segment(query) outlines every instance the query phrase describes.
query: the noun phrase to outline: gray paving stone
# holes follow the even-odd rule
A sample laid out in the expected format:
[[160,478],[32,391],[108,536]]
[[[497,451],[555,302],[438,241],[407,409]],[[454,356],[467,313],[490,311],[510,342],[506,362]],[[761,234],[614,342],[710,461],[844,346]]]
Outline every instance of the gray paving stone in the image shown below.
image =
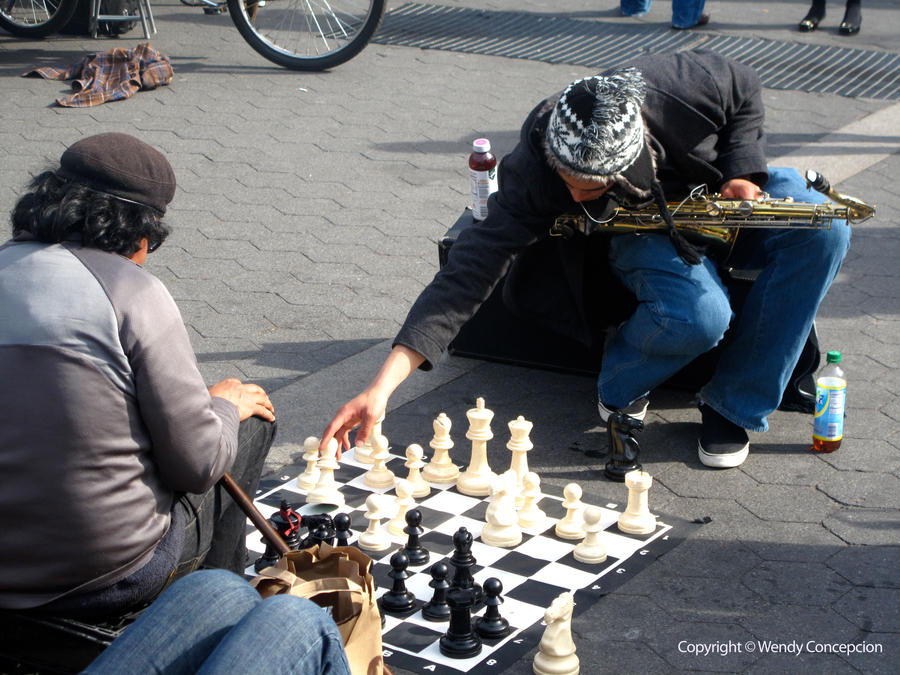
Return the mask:
[[889,509],[869,509],[850,507],[844,507],[829,515],[823,522],[824,526],[835,535],[849,544],[886,545],[893,545],[897,543],[898,520],[896,511]]
[[845,579],[822,563],[764,561],[742,576],[741,580],[744,585],[766,599],[769,604],[826,605],[836,600],[852,586]]
[[865,631],[872,632],[900,633],[900,589],[890,588],[870,588],[857,586],[848,592],[838,601],[833,604],[836,611]]
[[900,588],[900,579],[896,573],[900,566],[900,545],[893,546],[852,546],[839,550],[827,561],[827,565],[850,582],[856,586]]

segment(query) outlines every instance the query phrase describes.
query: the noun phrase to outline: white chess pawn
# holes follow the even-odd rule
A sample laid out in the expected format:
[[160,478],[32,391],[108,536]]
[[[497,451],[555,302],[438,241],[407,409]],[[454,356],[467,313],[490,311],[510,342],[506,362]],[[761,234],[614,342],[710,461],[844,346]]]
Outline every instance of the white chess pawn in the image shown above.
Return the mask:
[[305,491],[308,491],[314,488],[318,481],[319,471],[316,465],[319,458],[319,447],[320,439],[316,437],[311,436],[306,438],[303,445],[304,449],[302,460],[306,462],[306,469],[297,479],[296,483],[299,488]]
[[607,551],[600,541],[599,533],[604,528],[600,523],[603,514],[599,507],[589,506],[584,510],[584,529],[586,534],[582,542],[574,546],[573,555],[576,560],[588,564],[595,564],[604,562],[607,558]]
[[527,452],[534,448],[528,436],[533,426],[531,422],[526,420],[521,415],[508,423],[511,436],[507,446],[512,454],[510,466],[511,470],[515,471],[517,483],[515,497],[516,507],[520,508],[524,505],[523,484],[525,475],[529,472],[527,458]]
[[357,543],[361,549],[376,552],[386,550],[392,546],[392,542],[385,529],[381,526],[381,522],[388,514],[386,506],[387,496],[379,494],[371,494],[366,500],[366,511],[364,516],[369,522],[367,529],[359,537]]
[[459,467],[452,463],[449,453],[450,448],[454,445],[450,436],[451,419],[442,411],[433,422],[434,435],[429,445],[435,451],[431,461],[423,468],[422,475],[428,481],[440,484],[456,483],[459,475]]
[[486,523],[482,530],[481,540],[488,545],[506,548],[517,546],[522,540],[522,531],[518,524],[518,517],[515,507],[515,492],[516,474],[512,469],[498,476],[492,487],[492,500],[486,511]]
[[427,497],[431,492],[431,487],[427,481],[422,477],[421,470],[426,464],[423,460],[424,452],[421,446],[417,444],[412,444],[407,447],[406,452],[407,461],[404,466],[409,469],[407,480],[412,484],[413,488],[412,495],[417,498]]
[[396,478],[393,472],[387,468],[386,463],[390,456],[387,444],[384,444],[379,441],[374,445],[375,449],[372,455],[373,465],[364,475],[364,484],[373,488],[388,488],[393,486]]
[[546,520],[546,513],[538,507],[538,502],[541,497],[540,483],[540,479],[537,473],[531,471],[526,473],[523,482],[523,504],[519,512],[519,525],[523,528],[529,528],[536,527]]
[[388,522],[387,529],[390,534],[397,537],[405,537],[403,529],[407,526],[406,519],[406,512],[416,504],[415,500],[413,496],[414,485],[407,479],[401,479],[396,482],[395,491],[396,494],[395,503],[397,510],[393,518]]
[[345,502],[343,494],[339,491],[339,486],[334,477],[334,471],[341,467],[335,459],[338,445],[337,439],[330,439],[318,461],[317,466],[319,477],[315,487],[307,493],[306,502],[310,504],[326,504],[338,506],[343,506]]
[[565,517],[558,522],[555,527],[555,534],[561,538],[570,540],[581,539],[585,534],[583,527],[583,519],[582,512],[585,506],[581,499],[583,493],[581,487],[576,483],[569,483],[564,488],[564,500],[562,504],[567,510]]
[[472,441],[472,451],[471,460],[465,472],[460,475],[456,484],[458,491],[469,496],[486,496],[491,494],[492,485],[497,476],[488,465],[486,444],[493,436],[489,426],[494,413],[485,407],[485,400],[479,396],[476,401],[476,407],[468,410],[466,414],[470,425],[465,437]]
[[539,644],[539,650],[533,661],[533,672],[537,675],[580,675],[580,664],[572,634],[571,625],[574,606],[574,597],[571,592],[566,591],[553,600],[550,606],[545,612],[544,619],[546,626]]
[[656,529],[656,517],[649,511],[648,502],[648,491],[652,484],[652,478],[650,474],[644,471],[635,470],[625,474],[625,483],[629,491],[626,511],[621,514],[618,520],[618,526],[621,531],[630,534],[649,534]]

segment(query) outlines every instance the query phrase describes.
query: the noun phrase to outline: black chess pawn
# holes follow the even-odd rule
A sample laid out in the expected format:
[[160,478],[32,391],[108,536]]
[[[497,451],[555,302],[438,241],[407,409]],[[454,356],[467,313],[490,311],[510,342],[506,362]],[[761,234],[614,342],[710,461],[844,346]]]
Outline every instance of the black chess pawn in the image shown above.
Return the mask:
[[348,546],[349,544],[351,521],[349,514],[345,513],[338,513],[333,517],[333,521],[335,528],[336,546]]
[[[261,570],[276,564],[280,558],[280,554],[269,544],[267,542],[264,554],[257,559],[254,564],[254,570],[258,575],[261,571]],[[261,541],[265,542],[265,538]]]
[[607,424],[607,432],[609,448],[609,457],[604,469],[604,473],[609,479],[619,482],[624,482],[626,473],[636,470],[641,470],[642,466],[639,461],[639,445],[634,433],[643,429],[643,422],[620,411],[610,414]]
[[450,583],[447,579],[449,575],[449,568],[444,562],[438,562],[431,566],[430,573],[433,580],[428,585],[435,590],[432,598],[429,602],[425,604],[422,610],[422,614],[425,619],[431,621],[447,621],[450,616],[450,609],[446,599],[447,592],[450,587]]
[[450,620],[448,630],[439,640],[439,648],[441,653],[448,657],[458,659],[470,658],[479,654],[482,648],[481,640],[473,629],[471,612],[474,602],[474,592],[472,588],[459,588],[450,590],[447,594],[447,599],[450,609]]
[[453,537],[454,551],[450,559],[455,571],[451,584],[451,589],[473,589],[474,595],[473,606],[480,606],[483,601],[483,591],[480,585],[474,582],[473,575],[471,568],[477,563],[471,552],[473,537],[466,527],[460,527]]
[[327,525],[324,523],[320,523],[314,530],[312,534],[312,545],[317,545],[324,543],[332,544],[334,540],[333,536],[329,537],[329,531]]
[[485,604],[486,608],[483,616],[475,620],[475,630],[480,637],[487,640],[500,639],[507,636],[511,630],[508,621],[500,615],[499,606],[503,601],[500,595],[503,589],[501,581],[493,576],[484,581]]
[[408,612],[415,608],[415,595],[406,589],[405,580],[411,575],[407,572],[408,560],[406,554],[401,551],[397,551],[391,556],[390,561],[391,570],[387,575],[393,579],[392,588],[381,596],[380,603],[383,610],[389,613],[400,614]]
[[402,550],[407,556],[409,560],[409,564],[413,566],[418,566],[427,564],[430,558],[429,553],[420,543],[419,538],[424,532],[424,528],[421,527],[422,515],[418,509],[409,509],[405,515],[405,519],[407,524],[403,531],[409,536],[405,546]]

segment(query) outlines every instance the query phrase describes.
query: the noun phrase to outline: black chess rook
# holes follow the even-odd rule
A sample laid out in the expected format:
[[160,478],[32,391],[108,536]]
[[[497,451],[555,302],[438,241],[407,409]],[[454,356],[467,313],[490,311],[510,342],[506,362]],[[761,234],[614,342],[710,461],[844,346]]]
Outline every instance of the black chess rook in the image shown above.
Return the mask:
[[447,598],[450,609],[450,620],[448,630],[439,640],[439,648],[441,653],[448,657],[458,659],[470,658],[479,654],[482,648],[482,644],[480,639],[473,629],[471,612],[474,602],[474,590],[470,588],[462,589],[458,588],[448,591]]

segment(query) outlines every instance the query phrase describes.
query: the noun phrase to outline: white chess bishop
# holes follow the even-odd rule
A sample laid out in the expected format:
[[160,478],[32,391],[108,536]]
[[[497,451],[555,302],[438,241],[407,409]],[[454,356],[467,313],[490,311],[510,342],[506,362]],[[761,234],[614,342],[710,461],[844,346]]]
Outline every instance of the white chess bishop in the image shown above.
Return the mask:
[[531,471],[525,474],[523,481],[523,503],[521,508],[518,513],[519,517],[519,525],[523,528],[529,528],[536,527],[543,523],[547,517],[545,512],[537,505],[542,495],[540,487],[540,480],[539,475],[535,472]]
[[434,435],[429,444],[434,451],[432,459],[422,470],[423,477],[428,481],[440,484],[451,484],[456,482],[459,475],[459,467],[452,463],[449,453],[454,444],[450,436],[451,419],[442,411],[433,422]]

